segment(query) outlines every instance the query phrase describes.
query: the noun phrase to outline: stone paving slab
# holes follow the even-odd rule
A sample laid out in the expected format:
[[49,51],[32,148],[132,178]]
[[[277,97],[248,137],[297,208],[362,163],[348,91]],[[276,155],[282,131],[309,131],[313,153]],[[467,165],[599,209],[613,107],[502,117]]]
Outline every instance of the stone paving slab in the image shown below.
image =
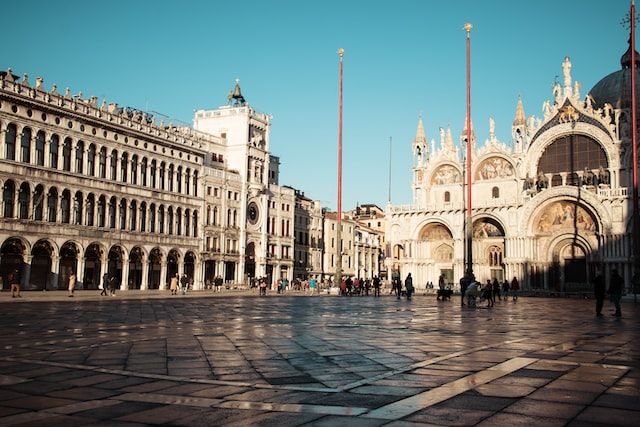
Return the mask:
[[432,297],[417,296],[410,302],[389,297],[306,297],[293,294],[260,298],[250,292],[232,291],[215,295],[197,293],[171,298],[158,291],[147,298],[135,291],[107,299],[82,291],[73,299],[54,293],[23,294],[22,299],[8,300],[0,295],[5,333],[0,338],[0,425],[240,425],[307,426],[516,425],[637,425],[640,409],[640,307],[629,302],[623,303],[623,318],[595,318],[593,301],[556,299],[521,298],[518,302],[497,302],[494,308],[467,309],[452,302],[438,302]]

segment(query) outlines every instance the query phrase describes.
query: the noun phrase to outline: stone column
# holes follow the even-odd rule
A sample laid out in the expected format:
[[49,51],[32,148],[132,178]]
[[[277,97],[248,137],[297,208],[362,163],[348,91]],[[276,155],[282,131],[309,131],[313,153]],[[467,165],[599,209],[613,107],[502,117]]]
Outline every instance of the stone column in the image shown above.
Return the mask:
[[37,164],[36,153],[36,138],[37,132],[35,135],[32,130],[32,135],[30,141],[29,150],[30,148],[30,159],[29,163],[32,164]]
[[204,280],[203,282],[204,271],[203,273],[204,265],[199,257],[197,258],[194,264],[194,290],[203,290],[204,288]]
[[129,274],[129,268],[130,266],[128,257],[123,257],[122,262],[122,275],[121,286],[121,290],[129,290],[128,282]]
[[22,274],[22,281],[21,285],[22,289],[27,289],[29,288],[30,280],[32,257],[32,255],[23,255],[23,265],[24,263]]
[[[88,163],[89,147],[90,143],[85,143],[83,154],[82,163],[82,174],[85,175],[89,175],[88,170]],[[95,168],[95,157],[94,159],[94,170]]]
[[166,284],[167,270],[167,263],[166,258],[160,262],[161,268],[160,277],[159,290],[166,290],[167,288]]
[[146,257],[143,253],[142,258],[142,273],[140,289],[143,290],[147,290],[148,288],[148,276],[149,264],[148,257]]
[[6,121],[3,121],[0,125],[0,157],[4,158],[5,156],[5,146],[7,131],[7,125]]
[[51,283],[47,283],[47,288],[45,289],[52,290],[56,290],[57,288],[59,274],[60,260],[59,256],[53,255],[51,258],[52,263],[51,267],[52,271]]
[[85,258],[83,254],[82,253],[78,260],[78,270],[76,274],[77,279],[76,284],[76,289],[79,289],[82,284],[82,288],[84,288],[84,278],[85,262]]

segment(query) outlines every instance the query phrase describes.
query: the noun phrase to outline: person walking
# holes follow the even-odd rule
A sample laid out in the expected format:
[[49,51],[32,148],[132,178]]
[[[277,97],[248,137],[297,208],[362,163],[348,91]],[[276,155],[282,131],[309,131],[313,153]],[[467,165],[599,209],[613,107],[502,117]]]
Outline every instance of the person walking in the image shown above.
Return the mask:
[[380,280],[378,276],[374,276],[373,281],[374,293],[374,297],[380,297],[380,284],[381,286]]
[[115,296],[116,294],[116,280],[115,276],[111,275],[109,281],[109,292],[110,296]]
[[609,289],[608,291],[610,295],[611,301],[614,303],[616,311],[615,310],[614,316],[621,317],[621,308],[620,304],[623,291],[624,287],[624,279],[618,273],[617,269],[613,269],[611,273]]
[[180,282],[182,290],[182,293],[184,296],[187,292],[187,288],[189,283],[189,280],[186,274],[183,274],[181,278],[180,277]]
[[313,276],[310,280],[309,278],[308,284],[310,295],[313,296],[316,291],[317,287],[317,281]]
[[107,272],[106,272],[102,275],[101,290],[100,296],[107,296],[107,290],[109,286],[109,276]]
[[21,283],[20,277],[19,270],[15,268],[14,272],[9,274],[8,277],[8,281],[10,285],[12,294],[12,298],[19,297],[21,297],[20,292],[20,281]]
[[501,288],[497,278],[494,278],[492,283],[493,295],[493,299],[495,303],[496,297],[497,295],[498,300],[502,300],[500,292],[500,288]]
[[486,284],[483,288],[483,294],[485,298],[486,298],[488,302],[488,306],[486,307],[493,307],[494,305],[493,288],[490,279],[488,279]]
[[177,272],[175,275],[171,277],[170,282],[170,294],[173,295],[177,295],[178,293],[178,282],[179,280]]
[[599,270],[598,270],[595,276],[593,281],[594,287],[594,296],[596,300],[596,316],[599,317],[603,316],[602,311],[603,306],[606,292],[606,286],[603,278]]
[[462,307],[466,306],[465,305],[465,296],[468,288],[473,279],[471,278],[466,274],[460,279],[461,304]]
[[519,283],[516,277],[514,276],[512,280],[510,288],[510,293],[511,291],[513,301],[517,301],[518,299],[518,292],[520,288]]
[[401,296],[402,288],[402,282],[399,276],[395,280],[395,284],[394,286],[397,297],[397,300],[400,300]]
[[502,292],[504,300],[507,301],[510,287],[508,280],[507,281],[506,277],[502,285]]
[[74,272],[72,272],[69,277],[68,280],[68,287],[69,297],[73,297],[76,284],[76,276]]
[[414,289],[413,284],[413,280],[411,274],[412,273],[408,273],[407,277],[405,280],[405,285],[407,300],[411,300],[411,297]]

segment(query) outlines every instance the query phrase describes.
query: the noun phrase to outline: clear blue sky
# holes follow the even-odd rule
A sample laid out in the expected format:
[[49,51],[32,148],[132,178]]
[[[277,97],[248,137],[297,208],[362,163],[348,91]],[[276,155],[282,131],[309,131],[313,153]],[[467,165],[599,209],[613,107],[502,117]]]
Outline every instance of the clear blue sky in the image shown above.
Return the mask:
[[422,113],[428,140],[438,137],[438,128],[451,124],[456,143],[464,122],[466,95],[465,41],[464,22],[472,21],[472,118],[480,144],[488,137],[488,117],[495,117],[497,138],[509,143],[517,96],[522,95],[526,114],[540,116],[543,101],[551,96],[551,88],[565,55],[572,57],[572,76],[583,84],[582,96],[602,77],[620,68],[619,59],[627,45],[628,31],[621,24],[631,1],[619,0],[372,1],[108,1],[24,1],[7,10],[2,19],[3,41],[0,50],[0,68],[12,67],[15,74],[44,77],[47,89],[54,82],[62,90],[69,85],[73,94],[95,95],[123,105],[156,111],[191,124],[194,110],[222,106],[236,78],[240,78],[244,96],[255,109],[273,115],[271,149],[281,160],[281,184],[294,186],[333,210],[336,206],[338,71],[337,48],[345,48],[344,95],[344,174],[343,207],[350,210],[358,203],[375,203],[384,208],[388,198],[389,136],[393,137],[392,203],[411,203],[411,143],[415,135],[418,115]]

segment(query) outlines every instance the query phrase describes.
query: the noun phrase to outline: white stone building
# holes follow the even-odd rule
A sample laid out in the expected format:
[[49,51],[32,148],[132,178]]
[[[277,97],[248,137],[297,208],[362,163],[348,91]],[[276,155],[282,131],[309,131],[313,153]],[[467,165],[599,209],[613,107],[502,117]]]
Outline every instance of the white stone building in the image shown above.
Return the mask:
[[269,154],[269,116],[254,111],[243,99],[238,84],[229,99],[232,105],[209,111],[196,111],[194,128],[157,124],[147,113],[83,98],[81,94],[59,93],[54,85],[47,91],[40,77],[32,86],[26,74],[20,79],[9,71],[0,73],[0,184],[2,188],[2,203],[0,207],[0,276],[6,289],[8,274],[18,274],[24,289],[66,289],[69,275],[76,274],[78,289],[97,289],[104,273],[113,276],[119,289],[165,288],[172,275],[187,274],[196,289],[202,288],[205,282],[219,275],[229,282],[242,283],[251,275],[292,276],[293,218],[294,194],[292,189],[278,186],[278,159]]
[[[512,143],[508,145],[496,139],[493,119],[489,124],[489,137],[481,147],[476,146],[475,133],[472,134],[472,189],[473,271],[477,280],[518,278],[523,288],[563,292],[587,289],[596,265],[603,264],[607,277],[614,267],[621,272],[628,287],[631,277],[631,157],[629,124],[630,56],[629,50],[622,59],[623,70],[606,77],[586,97],[580,94],[580,84],[572,80],[569,57],[562,62],[563,81],[554,86],[552,99],[544,103],[542,117],[526,117],[522,101],[518,100],[512,130]],[[413,203],[409,205],[389,205],[386,210],[387,266],[404,278],[410,272],[419,289],[429,281],[437,284],[439,275],[444,274],[447,282],[457,285],[465,270],[464,229],[466,216],[464,160],[466,129],[462,133],[459,147],[454,143],[450,129],[440,129],[439,148],[433,140],[428,144],[421,117],[413,145]]]

